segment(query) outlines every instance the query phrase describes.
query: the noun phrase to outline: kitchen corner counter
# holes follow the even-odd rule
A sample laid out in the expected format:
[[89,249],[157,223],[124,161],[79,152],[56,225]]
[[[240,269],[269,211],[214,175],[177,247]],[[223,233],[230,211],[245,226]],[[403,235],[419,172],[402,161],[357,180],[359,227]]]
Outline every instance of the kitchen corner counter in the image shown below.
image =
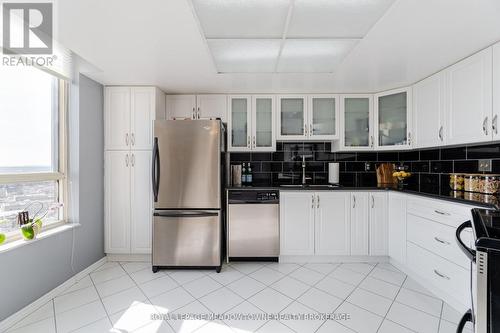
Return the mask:
[[291,191],[393,191],[415,195],[458,203],[483,207],[493,209],[500,210],[500,197],[495,195],[458,191],[447,190],[443,189],[439,190],[420,190],[406,187],[400,188],[390,185],[366,186],[336,186],[314,185],[308,185],[306,186],[251,186],[229,187],[225,189],[229,191],[238,190],[268,190]]

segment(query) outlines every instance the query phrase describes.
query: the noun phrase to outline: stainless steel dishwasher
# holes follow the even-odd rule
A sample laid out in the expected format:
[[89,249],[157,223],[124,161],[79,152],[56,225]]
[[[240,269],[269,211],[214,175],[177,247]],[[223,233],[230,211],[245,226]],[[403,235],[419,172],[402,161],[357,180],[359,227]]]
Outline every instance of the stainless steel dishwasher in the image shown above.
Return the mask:
[[248,189],[240,190],[228,190],[228,223],[227,238],[228,260],[269,260],[276,261],[279,255],[279,190]]

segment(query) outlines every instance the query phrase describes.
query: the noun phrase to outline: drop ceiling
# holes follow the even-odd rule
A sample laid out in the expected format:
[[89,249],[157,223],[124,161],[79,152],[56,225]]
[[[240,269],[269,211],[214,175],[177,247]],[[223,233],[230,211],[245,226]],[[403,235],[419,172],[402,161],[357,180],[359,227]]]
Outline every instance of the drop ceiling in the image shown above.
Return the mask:
[[218,73],[332,73],[341,62],[388,9],[395,0],[245,0],[191,0],[195,16],[199,22],[201,32],[207,43]]
[[[412,84],[475,52],[500,40],[500,0],[398,0],[386,2],[386,9],[376,0],[294,0],[293,17],[290,17],[285,40],[283,34],[290,8],[289,0],[213,0],[219,7],[206,4],[211,30],[206,29],[195,8],[194,0],[76,0],[70,1],[56,0],[56,36],[61,43],[100,70],[86,73],[90,77],[106,85],[155,85],[170,93],[337,93],[376,92]],[[213,56],[216,51],[221,53],[230,71],[243,62],[249,70],[245,72],[219,74]],[[256,73],[254,68],[267,66],[271,68],[277,52],[281,52],[282,60],[275,68],[285,72]],[[332,52],[340,47],[351,50],[343,57],[331,60],[325,51]],[[333,73],[316,72],[326,64],[333,67]],[[288,73],[290,69],[305,68],[304,72]],[[237,3],[247,5],[239,9],[228,4]],[[343,40],[347,45],[329,45]],[[217,25],[223,19],[227,20],[227,25]],[[232,52],[223,51],[229,44]],[[222,9],[229,13],[221,18]],[[296,41],[312,43],[299,45]],[[359,8],[366,8],[362,14]],[[374,20],[361,18],[379,18]]]

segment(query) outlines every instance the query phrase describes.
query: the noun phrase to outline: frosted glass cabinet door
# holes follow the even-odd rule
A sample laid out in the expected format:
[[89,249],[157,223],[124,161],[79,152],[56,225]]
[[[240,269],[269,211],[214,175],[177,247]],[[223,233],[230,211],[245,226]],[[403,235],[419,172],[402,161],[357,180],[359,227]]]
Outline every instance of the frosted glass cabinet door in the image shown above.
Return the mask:
[[373,140],[371,127],[372,119],[372,107],[371,96],[344,96],[342,99],[341,108],[343,112],[343,146],[346,148],[350,148],[359,150],[364,149],[371,149],[373,146]]
[[250,113],[251,98],[247,96],[229,96],[229,120],[228,128],[230,136],[229,141],[229,148],[233,151],[242,151],[251,150],[251,142],[250,122],[251,118]]
[[338,125],[337,121],[338,117],[338,98],[335,96],[328,96],[321,95],[317,96],[309,96],[309,128],[306,130],[310,138],[318,139],[331,140],[338,138]]
[[274,131],[275,125],[275,101],[273,96],[253,96],[252,103],[252,151],[275,151],[275,135]]
[[302,139],[307,136],[306,119],[306,100],[304,97],[288,96],[280,96],[278,103],[278,115],[279,127],[278,139]]
[[376,95],[376,111],[377,127],[378,131],[377,136],[377,146],[381,148],[396,149],[406,148],[410,146],[409,127],[409,108],[411,104],[408,102],[410,92],[405,89]]

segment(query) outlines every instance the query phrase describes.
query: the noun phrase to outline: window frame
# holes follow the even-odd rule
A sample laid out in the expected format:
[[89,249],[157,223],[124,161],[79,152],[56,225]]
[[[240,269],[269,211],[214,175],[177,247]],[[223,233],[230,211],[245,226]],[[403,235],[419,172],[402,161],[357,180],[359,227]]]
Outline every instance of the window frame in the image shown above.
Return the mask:
[[[7,184],[31,182],[44,181],[57,181],[58,187],[58,202],[62,205],[59,220],[43,226],[42,232],[58,227],[64,224],[68,221],[68,187],[67,158],[68,154],[67,149],[67,133],[68,121],[67,121],[69,101],[69,82],[57,76],[54,76],[57,93],[54,99],[58,102],[56,111],[58,116],[57,123],[52,126],[57,126],[57,137],[58,149],[57,154],[58,166],[58,170],[53,172],[26,173],[0,174],[0,184]],[[6,239],[2,245],[4,245],[22,238],[21,234],[18,230],[15,230],[5,233]],[[46,72],[50,75],[54,74]]]

